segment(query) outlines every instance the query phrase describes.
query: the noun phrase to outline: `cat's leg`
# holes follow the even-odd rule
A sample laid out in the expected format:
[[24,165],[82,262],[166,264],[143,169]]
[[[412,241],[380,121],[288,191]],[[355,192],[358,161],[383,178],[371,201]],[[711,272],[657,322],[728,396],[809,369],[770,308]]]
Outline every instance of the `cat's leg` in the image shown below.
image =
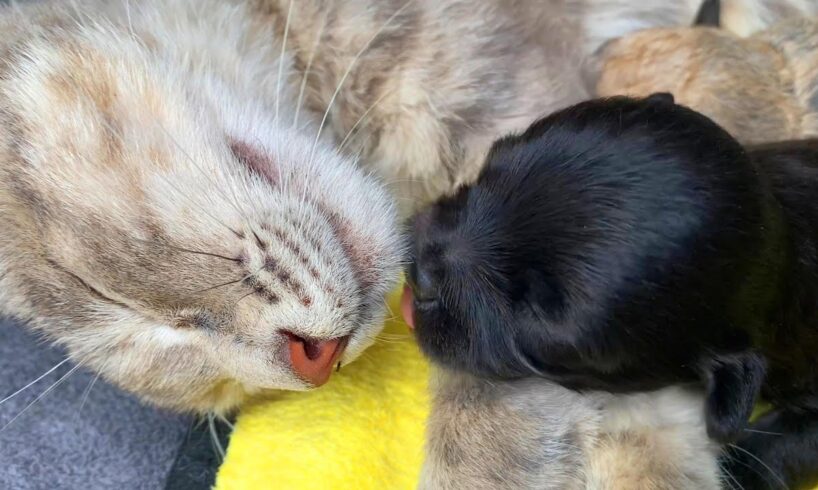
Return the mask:
[[776,409],[765,415],[749,427],[737,442],[727,446],[722,464],[728,479],[746,490],[812,489],[818,484],[818,412],[792,409]]
[[433,400],[428,424],[424,463],[418,488],[423,490],[490,489],[584,490],[583,476],[587,450],[594,443],[597,429],[598,413],[592,402],[592,397],[585,397],[541,379],[510,381],[488,381],[448,372],[437,372],[432,383]]

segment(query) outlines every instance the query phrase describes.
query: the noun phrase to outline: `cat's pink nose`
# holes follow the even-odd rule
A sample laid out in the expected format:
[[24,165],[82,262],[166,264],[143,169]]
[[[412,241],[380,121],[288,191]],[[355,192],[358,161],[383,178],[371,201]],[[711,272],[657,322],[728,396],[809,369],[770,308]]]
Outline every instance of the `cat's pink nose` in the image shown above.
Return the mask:
[[291,333],[287,333],[288,341],[288,347],[293,371],[301,378],[316,387],[325,384],[328,380],[336,363],[343,353],[348,341],[348,336],[326,340],[319,340],[304,338]]

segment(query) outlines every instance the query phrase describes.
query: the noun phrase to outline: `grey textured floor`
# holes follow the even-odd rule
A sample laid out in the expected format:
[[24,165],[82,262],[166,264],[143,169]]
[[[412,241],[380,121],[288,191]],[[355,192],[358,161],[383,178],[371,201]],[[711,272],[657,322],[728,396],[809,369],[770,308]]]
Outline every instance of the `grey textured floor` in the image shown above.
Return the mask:
[[[0,405],[0,488],[20,490],[35,489],[156,489],[164,487],[189,425],[187,419],[143,406],[130,396],[100,380],[88,391],[95,376],[79,368],[47,395],[26,409],[29,404],[62,376],[71,370],[73,365],[66,363],[32,387]],[[24,329],[10,322],[0,320],[0,400],[37,378],[64,359],[64,354],[41,343]]]

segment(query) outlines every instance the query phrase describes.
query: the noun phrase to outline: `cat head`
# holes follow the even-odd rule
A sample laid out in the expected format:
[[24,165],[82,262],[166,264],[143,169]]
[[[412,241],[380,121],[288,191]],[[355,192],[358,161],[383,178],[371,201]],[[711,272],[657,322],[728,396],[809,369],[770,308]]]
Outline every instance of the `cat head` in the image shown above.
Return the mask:
[[0,163],[0,206],[5,223],[0,245],[0,304],[67,348],[74,359],[152,403],[179,409],[201,411],[230,409],[251,393],[272,389],[304,390],[325,383],[334,367],[354,360],[374,339],[383,324],[386,294],[399,279],[402,247],[394,205],[381,184],[315,136],[315,125],[292,127],[292,108],[282,103],[280,108],[215,79],[156,63],[148,49],[124,40],[88,40],[101,29],[80,39],[33,41],[18,59],[0,94]]
[[744,292],[761,252],[762,193],[757,175],[742,147],[722,129],[702,115],[674,103],[671,95],[660,94],[644,99],[612,98],[582,103],[542,119],[520,135],[505,138],[495,143],[479,181],[416,216],[409,279],[411,286],[404,303],[424,353],[443,365],[484,377],[505,379],[541,375],[573,388],[615,391],[647,390],[701,378],[713,394],[714,427],[727,417],[731,432],[746,419],[761,382],[764,364],[750,351],[753,320],[739,321],[737,316],[758,299]]

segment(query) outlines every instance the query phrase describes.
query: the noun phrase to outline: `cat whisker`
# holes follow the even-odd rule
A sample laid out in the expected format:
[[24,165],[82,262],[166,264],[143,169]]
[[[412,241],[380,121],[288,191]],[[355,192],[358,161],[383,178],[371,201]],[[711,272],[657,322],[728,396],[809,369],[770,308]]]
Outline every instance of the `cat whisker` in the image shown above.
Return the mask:
[[89,396],[91,391],[101,375],[101,369],[93,378],[86,389],[84,390],[79,407],[77,413],[79,415]]
[[[724,455],[729,461],[738,463],[747,468],[760,475],[758,469],[754,468],[732,456],[727,452],[723,452]],[[743,490],[743,486],[738,481],[732,473],[726,468],[722,468],[725,471],[721,472],[731,479],[730,485],[732,489],[733,487],[732,483],[736,484],[740,490]]]
[[[407,0],[402,7],[394,12],[382,25],[364,45],[353,58],[339,81],[328,103],[316,133],[308,158],[308,172],[311,172],[313,167],[315,154],[323,129],[328,119],[331,110],[346,80],[362,56],[386,28],[391,24],[394,19],[408,7],[412,0]],[[304,203],[309,184],[305,182],[300,202]],[[301,207],[299,207],[299,217],[301,214]]]
[[788,487],[781,477],[771,468],[758,457],[751,452],[735,444],[729,443],[728,446],[745,454],[761,465],[762,468],[766,470],[769,474],[773,476],[776,482],[784,489],[788,489]]
[[[237,288],[242,284],[243,284],[245,280],[250,279],[250,278],[255,276],[265,268],[265,266],[263,265],[243,278],[238,282],[230,289],[229,294],[232,294],[235,290]],[[241,297],[236,303],[237,304],[242,299],[245,297]]]
[[361,144],[357,152],[354,156],[353,158],[355,162],[359,161],[366,147],[366,146],[371,138],[371,135],[367,135],[367,137],[365,141]]
[[[237,237],[242,237],[242,234],[232,227],[228,225],[208,211],[202,206],[196,205],[190,198],[190,202],[194,204],[200,212],[212,219],[216,223],[220,225],[229,231]],[[159,174],[157,174],[181,196],[185,196],[184,192],[178,187],[168,178]]]
[[7,396],[0,401],[0,407],[6,402],[17,396],[31,387],[55,371],[70,360],[69,358],[66,358],[35,379],[16,391]]
[[362,114],[351,128],[350,128],[338,147],[338,152],[342,153],[347,142],[359,125],[379,103],[385,99],[387,95],[391,94],[391,91],[387,91],[374,101],[366,111]]
[[782,436],[784,435],[781,433],[771,432],[752,429],[745,429],[747,428],[743,429],[745,432],[756,433],[765,435]]
[[226,418],[222,415],[217,413],[216,417],[223,423],[232,430],[236,430],[233,424]]
[[408,334],[395,334],[381,333],[377,335],[379,336],[378,337],[386,339],[395,340],[407,340],[412,338],[412,335]]
[[393,318],[395,317],[395,313],[392,309],[391,306],[388,301],[384,301],[384,305],[387,311]]
[[173,247],[174,249],[182,252],[187,253],[198,255],[207,256],[221,259],[237,263],[241,262],[241,258],[234,258],[214,253],[198,251],[182,249],[183,248]]
[[254,274],[250,274],[242,278],[236,280],[230,281],[216,285],[200,290],[193,292],[193,294],[198,294],[216,289],[233,284],[240,283],[249,278]]
[[398,345],[402,344],[406,342],[405,340],[398,340],[386,339],[378,337],[377,336],[374,340],[378,343],[386,345]]
[[[77,26],[81,26],[84,20],[90,19],[89,15],[81,9],[77,1],[78,0],[71,0],[70,2],[73,12],[75,16],[71,19]],[[19,6],[18,2],[14,1],[9,3],[19,11]]]
[[[403,323],[403,319],[396,316],[393,317],[385,319],[385,322],[390,323],[395,322],[399,322]],[[404,338],[408,339],[412,336],[408,335]]]
[[336,99],[347,78],[363,54],[368,50],[371,45],[377,38],[392,22],[400,14],[409,6],[412,0],[407,0],[402,7],[393,13],[356,54],[339,81],[334,92],[329,101],[319,126],[310,154],[309,160],[311,163],[323,129]]
[[[736,487],[740,490],[744,490],[743,486],[739,483],[737,479],[728,471],[724,471],[724,473],[729,480],[727,482],[730,486],[731,489],[735,489]],[[737,485],[734,488],[733,484]]]
[[[204,170],[181,145],[162,125],[157,122],[159,128],[170,140],[185,157],[199,172],[202,176],[206,178],[234,209],[244,221],[246,226],[249,226],[250,221],[241,209],[237,197],[234,192],[233,186],[227,186],[233,194],[232,199],[225,194],[221,189],[222,185],[212,179],[208,173],[204,171]],[[228,176],[222,175],[226,178]]]
[[72,374],[78,370],[82,365],[78,363],[48,388],[39,395],[30,403],[19,412],[0,428],[0,434],[4,431],[16,420],[29,410],[34,405],[61,384]]
[[313,61],[323,37],[323,32],[326,26],[328,18],[328,13],[329,9],[327,9],[324,14],[324,18],[317,34],[306,64],[299,90],[292,127],[297,127],[302,102]]
[[221,254],[189,249],[172,245],[164,242],[145,240],[134,237],[133,240],[145,243],[151,245],[157,245],[181,252],[217,258],[239,263],[242,262],[240,258],[229,257]]
[[225,457],[225,450],[220,441],[219,438],[215,423],[215,414],[209,413],[207,419],[208,427],[211,438],[212,443],[220,459],[223,460]]
[[252,291],[244,295],[240,298],[234,303],[234,306],[237,306],[241,301],[250,296],[256,293],[254,292],[256,291]]
[[283,73],[284,57],[286,49],[291,17],[293,4],[293,0],[290,0],[288,6],[282,45],[281,52],[278,62],[278,73],[276,89],[275,120],[278,124],[279,117],[280,95],[280,91]]
[[395,341],[384,339],[379,338],[375,338],[374,341],[375,343],[386,346],[393,346],[402,344],[402,342]]
[[[217,218],[211,213],[201,206],[197,206],[198,210],[209,217],[232,233],[238,237],[241,237],[240,233]],[[109,132],[117,137],[122,144],[125,144],[124,137],[110,125],[104,118],[101,122],[108,128]],[[187,194],[178,187],[168,178],[160,174],[157,174],[181,196],[187,196]],[[196,204],[192,199],[188,199],[192,204]],[[162,128],[163,132],[168,133]]]
[[387,185],[391,185],[403,183],[423,183],[423,181],[418,179],[397,179],[395,180],[384,181]]
[[128,28],[130,34],[133,39],[137,39],[137,36],[135,34],[132,21],[131,10],[130,0],[126,0],[125,3],[126,16]]

